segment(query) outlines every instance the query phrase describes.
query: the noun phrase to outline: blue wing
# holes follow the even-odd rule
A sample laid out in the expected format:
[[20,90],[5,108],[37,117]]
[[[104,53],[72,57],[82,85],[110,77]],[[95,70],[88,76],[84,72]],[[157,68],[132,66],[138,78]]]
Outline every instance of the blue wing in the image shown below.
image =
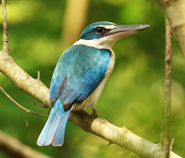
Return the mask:
[[95,48],[86,46],[84,45],[74,45],[70,47],[69,47],[62,55],[59,60],[54,71],[52,78],[50,89],[50,98],[52,102],[57,101],[55,100],[60,99],[62,102],[65,109],[66,104],[67,106],[71,105],[74,101],[81,101],[94,91],[99,84],[103,79],[108,68],[110,59],[110,54],[109,50],[103,49],[99,50]]

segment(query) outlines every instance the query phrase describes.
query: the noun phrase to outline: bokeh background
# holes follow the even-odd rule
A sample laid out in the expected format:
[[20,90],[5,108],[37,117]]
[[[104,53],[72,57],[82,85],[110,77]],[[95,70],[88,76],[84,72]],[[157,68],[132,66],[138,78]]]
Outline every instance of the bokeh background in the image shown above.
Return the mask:
[[[77,32],[77,36],[85,26],[93,22],[100,21],[110,21],[119,24],[147,24],[152,25],[148,29],[138,34],[128,37],[123,38],[117,42],[113,48],[116,55],[116,64],[113,72],[106,84],[102,94],[97,105],[97,110],[99,117],[104,118],[113,124],[120,127],[125,126],[134,133],[152,142],[156,143],[160,143],[160,135],[163,130],[164,82],[165,33],[164,18],[164,14],[158,5],[157,1],[147,0],[89,0],[83,20],[81,16],[71,11],[71,16],[67,15],[66,11],[70,6],[67,0],[7,0],[8,22],[8,30],[10,51],[10,55],[14,58],[15,62],[34,78],[37,78],[37,71],[41,71],[41,81],[49,87],[52,74],[56,63],[62,52],[77,38],[73,33],[77,26],[81,26],[80,32]],[[13,103],[0,91],[0,130],[15,137],[28,146],[54,158],[64,157],[67,158],[113,158],[111,157],[119,158],[123,157],[132,158],[137,158],[138,156],[127,150],[113,144],[108,146],[108,142],[92,134],[85,132],[76,125],[70,122],[67,123],[65,142],[62,147],[55,147],[51,146],[43,147],[36,146],[36,141],[47,119],[27,113],[18,107]],[[173,63],[172,72],[172,104],[171,127],[171,138],[175,138],[175,143],[173,147],[174,152],[182,156],[185,155],[185,125],[185,65],[184,58],[176,40],[172,38]],[[12,98],[25,107],[31,110],[44,114],[48,114],[48,109],[43,109],[33,104],[37,101],[27,94],[21,91],[7,78],[2,74],[0,74],[0,84]],[[71,21],[82,22],[69,29],[66,21]],[[2,15],[0,17],[0,37],[2,37]],[[6,157],[0,150],[0,158]],[[76,7],[80,8],[82,0]],[[91,109],[86,110],[91,113]],[[2,45],[1,43],[0,50],[2,50]],[[2,38],[0,38],[0,43],[2,42]],[[75,17],[70,19],[67,17]]]

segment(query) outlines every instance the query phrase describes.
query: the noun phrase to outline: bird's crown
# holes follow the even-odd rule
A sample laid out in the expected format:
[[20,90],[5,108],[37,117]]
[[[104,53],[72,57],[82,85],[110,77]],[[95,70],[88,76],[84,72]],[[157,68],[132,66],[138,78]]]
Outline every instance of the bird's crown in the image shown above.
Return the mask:
[[89,25],[84,29],[79,38],[80,39],[90,40],[94,39],[98,39],[104,37],[108,31],[109,32],[111,30],[116,28],[116,24],[112,23],[113,22],[102,21],[100,22],[96,22]]

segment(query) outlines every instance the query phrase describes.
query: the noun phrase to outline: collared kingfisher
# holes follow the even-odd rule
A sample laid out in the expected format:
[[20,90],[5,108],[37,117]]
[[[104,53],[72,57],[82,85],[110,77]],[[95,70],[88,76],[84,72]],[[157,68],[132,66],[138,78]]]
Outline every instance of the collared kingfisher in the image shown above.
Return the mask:
[[68,118],[71,111],[76,111],[85,109],[87,107],[91,107],[93,111],[92,117],[96,117],[98,116],[95,109],[98,100],[106,82],[113,70],[115,62],[115,55],[112,49],[113,45],[118,39],[135,34],[149,27],[149,25],[117,25],[113,23],[105,21],[100,22],[96,22],[89,25],[84,29],[80,36],[78,40],[62,54],[54,70],[52,78],[50,87],[50,91],[51,111],[48,119],[43,129],[38,138],[37,143],[40,146],[46,146],[50,144],[54,146],[60,146],[64,143],[64,139],[65,129]]

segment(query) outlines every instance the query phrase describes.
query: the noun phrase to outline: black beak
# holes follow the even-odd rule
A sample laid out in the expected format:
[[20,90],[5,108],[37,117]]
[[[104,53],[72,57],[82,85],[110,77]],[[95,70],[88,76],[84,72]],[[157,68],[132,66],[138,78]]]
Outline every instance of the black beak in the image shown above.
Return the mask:
[[137,33],[149,27],[151,25],[140,24],[142,25],[116,25],[116,28],[111,30],[104,35],[109,36],[111,36],[120,38],[123,37],[129,36]]

